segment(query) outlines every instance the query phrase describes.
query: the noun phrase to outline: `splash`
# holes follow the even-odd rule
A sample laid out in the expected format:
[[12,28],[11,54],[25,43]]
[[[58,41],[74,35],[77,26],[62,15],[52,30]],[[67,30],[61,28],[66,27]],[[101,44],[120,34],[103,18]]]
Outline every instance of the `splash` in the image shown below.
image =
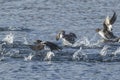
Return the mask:
[[82,48],[80,46],[80,49],[75,52],[72,57],[74,61],[75,60],[77,59],[78,60],[81,58],[79,56],[81,52]]
[[26,58],[25,56],[24,59],[25,61],[32,60],[32,58],[35,56],[33,54],[29,54]]
[[84,36],[83,41],[81,41],[81,45],[82,44],[86,46],[89,46],[90,44],[90,42],[86,36],[85,38]]
[[9,44],[12,44],[13,42],[14,36],[10,31],[10,34],[6,35],[6,37],[1,41],[4,41]]
[[81,59],[85,60],[87,57],[87,55],[83,52],[82,51],[82,47],[80,47],[80,49],[75,52],[72,57],[73,60],[80,60]]
[[47,51],[46,57],[43,59],[46,60],[51,61],[52,57],[56,56],[55,55],[53,52],[49,51],[48,53]]
[[118,48],[117,48],[115,52],[112,52],[112,53],[115,57],[119,52],[120,54],[120,47]]
[[106,56],[108,48],[110,47],[108,46],[104,46],[102,50],[101,50],[99,54],[102,56]]
[[95,42],[93,42],[86,37],[82,37],[84,38],[80,39],[73,44],[73,47],[85,46],[88,47],[100,47],[99,43],[100,45],[100,42],[99,41]]
[[89,45],[90,43],[87,37],[83,37],[83,38],[76,41],[73,45],[73,47],[75,47],[83,45]]

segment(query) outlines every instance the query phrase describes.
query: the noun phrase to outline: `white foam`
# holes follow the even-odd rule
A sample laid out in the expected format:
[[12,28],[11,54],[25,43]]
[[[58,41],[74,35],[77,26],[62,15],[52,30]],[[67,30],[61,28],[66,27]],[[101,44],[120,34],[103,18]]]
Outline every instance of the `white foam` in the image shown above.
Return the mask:
[[80,47],[80,49],[75,52],[72,57],[73,60],[80,60],[81,58],[85,60],[87,57],[87,55],[82,51],[82,47]]
[[117,48],[115,52],[112,52],[113,55],[120,54],[120,47],[118,48]]
[[80,46],[80,49],[75,52],[72,57],[73,60],[77,60],[75,59],[79,60],[80,59],[79,55],[81,52],[82,48]]
[[104,46],[102,50],[101,50],[99,54],[102,56],[106,56],[108,48],[110,47],[108,46]]
[[80,39],[75,42],[72,47],[76,47],[83,46],[91,47],[100,46],[99,43],[101,42],[96,41],[98,42],[91,42],[91,40],[86,37],[84,37]]
[[86,46],[90,44],[90,43],[87,37],[84,37],[76,41],[73,45],[73,47],[84,45],[86,45]]
[[24,59],[25,61],[32,60],[32,58],[35,56],[33,54],[29,54],[26,58],[25,56]]
[[13,43],[14,36],[11,32],[7,35],[6,36],[2,41],[6,41],[4,42],[11,44]]
[[46,60],[51,61],[52,57],[56,56],[55,55],[53,52],[49,51],[48,53],[47,51],[46,57],[43,59]]

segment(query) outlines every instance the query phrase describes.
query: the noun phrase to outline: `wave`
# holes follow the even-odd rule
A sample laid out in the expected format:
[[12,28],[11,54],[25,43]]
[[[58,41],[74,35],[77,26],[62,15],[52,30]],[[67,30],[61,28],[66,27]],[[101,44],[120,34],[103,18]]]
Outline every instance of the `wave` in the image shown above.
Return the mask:
[[90,48],[84,48],[80,47],[79,49],[77,48],[72,48],[72,47],[70,48],[64,47],[62,51],[56,52],[57,51],[53,52],[48,51],[50,50],[37,51],[33,51],[29,48],[30,47],[24,44],[20,44],[22,45],[18,47],[17,46],[15,47],[13,46],[18,44],[13,44],[8,46],[7,45],[3,45],[2,48],[0,52],[1,52],[1,56],[0,60],[2,60],[8,58],[8,57],[18,59],[16,58],[20,59],[20,58],[26,61],[33,60],[48,61],[84,61],[91,62],[95,61],[94,62],[98,61],[103,62],[109,62],[120,61],[120,48],[118,48],[112,52],[110,51],[111,52],[107,51],[111,48],[110,47],[105,45],[103,48],[99,48],[95,50],[99,50],[99,52],[97,53],[92,53],[94,52],[89,53],[85,51],[88,50],[90,50]]
[[28,32],[33,30],[27,28],[21,27],[0,27],[0,31],[25,31]]

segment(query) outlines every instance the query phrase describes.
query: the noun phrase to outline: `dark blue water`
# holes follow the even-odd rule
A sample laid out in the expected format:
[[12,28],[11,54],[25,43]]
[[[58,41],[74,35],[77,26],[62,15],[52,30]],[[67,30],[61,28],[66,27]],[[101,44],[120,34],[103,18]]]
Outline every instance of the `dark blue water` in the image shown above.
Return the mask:
[[[102,44],[96,44],[97,42],[100,38],[98,34],[96,34],[95,29],[98,28],[102,28],[103,26],[103,22],[106,16],[108,15],[112,16],[113,15],[113,11],[112,10],[116,11],[118,17],[114,25],[113,26],[113,31],[115,35],[120,36],[119,27],[120,17],[119,12],[120,14],[120,1],[118,0],[82,0],[0,0],[0,41],[2,41],[5,36],[11,33],[14,35],[14,43],[11,45],[3,45],[4,49],[0,51],[1,51],[0,60],[0,79],[3,80],[114,80],[119,80],[120,69],[119,60],[120,62],[120,57],[119,52],[120,54],[119,44],[108,44],[110,43],[106,44],[100,43]],[[47,52],[44,53],[46,54],[42,54],[41,58],[39,54],[35,55],[34,55],[32,59],[24,59],[30,57],[34,52],[31,50],[25,45],[24,46],[25,38],[28,43],[28,44],[32,44],[35,40],[39,39],[47,41],[51,41],[56,43],[59,45],[61,44],[55,40],[55,38],[56,34],[61,30],[65,30],[68,32],[75,32],[78,37],[78,41],[77,45],[81,45],[82,42],[83,44],[81,51],[78,47],[76,48],[63,48],[63,51],[59,52],[55,52],[55,54],[50,61],[45,61],[45,57]],[[113,55],[113,54],[117,54],[118,55]]]

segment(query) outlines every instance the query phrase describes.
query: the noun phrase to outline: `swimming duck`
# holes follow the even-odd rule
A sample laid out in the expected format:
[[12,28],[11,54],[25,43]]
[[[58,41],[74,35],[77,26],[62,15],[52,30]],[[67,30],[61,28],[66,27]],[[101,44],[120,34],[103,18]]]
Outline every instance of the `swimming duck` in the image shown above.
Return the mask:
[[76,34],[75,34],[71,32],[69,34],[65,34],[67,33],[63,30],[59,32],[56,36],[56,40],[59,41],[57,40],[62,39],[63,43],[63,45],[68,46],[66,45],[71,45],[75,43],[77,37]]
[[50,48],[50,51],[54,51],[54,50],[58,51],[63,49],[54,43],[49,41],[35,40],[37,41],[33,43],[35,43],[35,45],[30,45],[30,47],[31,49],[36,51],[41,50],[43,50],[45,47],[46,46]]

